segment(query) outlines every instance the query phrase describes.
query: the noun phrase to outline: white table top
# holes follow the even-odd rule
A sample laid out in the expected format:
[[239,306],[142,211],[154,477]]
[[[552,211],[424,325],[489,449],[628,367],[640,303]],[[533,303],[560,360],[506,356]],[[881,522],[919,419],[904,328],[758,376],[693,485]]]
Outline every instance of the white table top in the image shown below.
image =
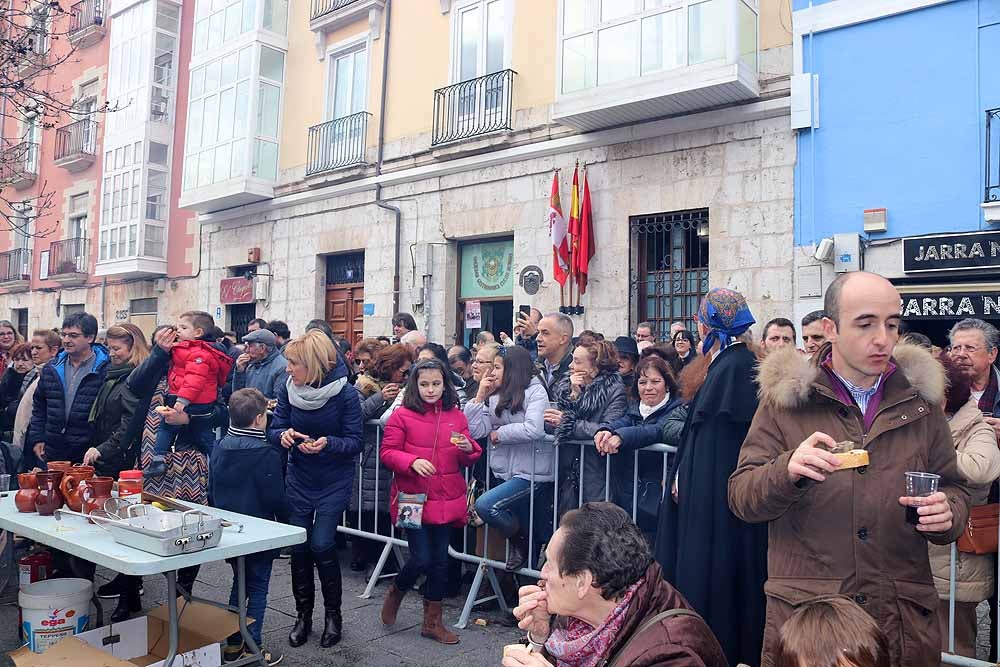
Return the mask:
[[187,567],[299,544],[306,541],[306,531],[301,528],[189,503],[184,504],[245,526],[242,533],[235,527],[225,527],[219,546],[192,553],[165,557],[118,544],[107,531],[81,517],[64,515],[58,522],[53,516],[41,516],[36,513],[19,513],[14,504],[14,492],[10,492],[6,498],[0,498],[0,528],[28,538],[123,574],[136,576],[156,574]]

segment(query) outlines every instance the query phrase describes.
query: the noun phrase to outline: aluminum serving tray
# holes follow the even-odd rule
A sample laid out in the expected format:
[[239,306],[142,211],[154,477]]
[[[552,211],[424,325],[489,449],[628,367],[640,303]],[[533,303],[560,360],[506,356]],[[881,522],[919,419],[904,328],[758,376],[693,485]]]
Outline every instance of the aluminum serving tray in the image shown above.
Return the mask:
[[119,543],[141,550],[163,556],[169,556],[199,551],[217,546],[221,540],[223,528],[221,520],[197,510],[188,511],[180,514],[163,512],[147,506],[134,505],[128,509],[127,517],[122,522],[104,522],[103,525]]

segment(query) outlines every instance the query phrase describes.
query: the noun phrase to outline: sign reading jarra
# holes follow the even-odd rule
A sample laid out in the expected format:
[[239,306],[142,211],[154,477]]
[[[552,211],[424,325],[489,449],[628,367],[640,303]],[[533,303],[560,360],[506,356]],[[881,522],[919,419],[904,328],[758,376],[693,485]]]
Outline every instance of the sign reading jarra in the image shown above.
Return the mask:
[[902,316],[906,319],[958,319],[970,317],[984,319],[993,319],[1000,318],[1000,292],[959,292],[902,294]]
[[254,282],[243,277],[224,278],[220,282],[220,302],[224,305],[228,305],[253,303],[255,299],[254,288]]
[[903,238],[903,269],[905,273],[976,269],[1000,267],[1000,232],[995,231]]

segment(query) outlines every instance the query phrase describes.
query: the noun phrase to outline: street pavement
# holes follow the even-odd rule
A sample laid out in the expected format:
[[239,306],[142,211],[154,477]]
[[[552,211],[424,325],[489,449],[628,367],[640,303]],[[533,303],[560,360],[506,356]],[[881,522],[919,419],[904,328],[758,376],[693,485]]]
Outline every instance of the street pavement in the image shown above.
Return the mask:
[[[383,580],[371,599],[360,599],[366,583],[362,574],[348,569],[349,551],[341,551],[344,588],[342,610],[344,621],[344,639],[333,649],[320,649],[319,640],[323,625],[322,599],[317,579],[317,595],[313,634],[307,644],[293,649],[287,644],[287,634],[294,623],[295,611],[288,560],[275,559],[264,626],[264,645],[273,652],[285,654],[281,665],[301,667],[317,665],[367,667],[411,666],[468,667],[499,665],[503,646],[517,641],[521,634],[508,616],[498,611],[474,611],[466,630],[453,629],[462,639],[457,646],[445,646],[420,636],[422,613],[421,599],[416,590],[407,595],[395,627],[385,628],[379,620],[380,601],[389,580]],[[211,563],[201,569],[195,588],[195,595],[222,602],[228,602],[232,577],[231,567],[224,563]],[[9,651],[17,647],[18,610],[15,603],[0,606],[0,650]],[[145,577],[144,611],[165,602],[165,583],[162,577]],[[466,585],[460,597],[445,601],[444,621],[451,625],[457,621],[468,590]],[[98,585],[114,576],[112,572],[98,568]],[[106,600],[105,616],[114,608],[115,600]],[[475,619],[484,619],[486,626],[474,624]]]

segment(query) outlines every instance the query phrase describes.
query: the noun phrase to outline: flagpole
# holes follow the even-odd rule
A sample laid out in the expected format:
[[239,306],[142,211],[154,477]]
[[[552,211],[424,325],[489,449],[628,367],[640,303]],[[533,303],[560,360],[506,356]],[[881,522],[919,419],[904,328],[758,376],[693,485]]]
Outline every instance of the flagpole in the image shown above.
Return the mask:
[[[569,242],[569,307],[570,313],[572,313],[573,295],[573,286],[575,275],[574,252],[574,238],[572,234],[573,198],[573,187],[577,187],[575,183],[571,188],[570,211],[570,221],[567,227],[567,238]],[[579,166],[579,160],[576,159],[574,176],[578,173],[577,170]]]
[[[565,281],[560,284],[560,313],[566,308],[565,296]],[[559,262],[558,253],[558,248],[553,245],[553,250],[556,264]],[[557,179],[561,173],[561,168],[557,167],[555,169],[555,175]],[[561,208],[561,196],[560,199],[560,210]],[[551,230],[550,228],[550,239],[551,237]],[[565,225],[565,218],[564,223]]]
[[[586,181],[587,166],[585,162],[582,169],[582,179],[583,184],[580,188],[580,196],[579,194],[580,204],[579,223],[580,231],[582,231],[583,219],[584,196]],[[576,314],[582,314],[581,300],[582,296],[579,284],[578,286],[576,308]],[[586,249],[581,249],[582,252],[586,252]]]

